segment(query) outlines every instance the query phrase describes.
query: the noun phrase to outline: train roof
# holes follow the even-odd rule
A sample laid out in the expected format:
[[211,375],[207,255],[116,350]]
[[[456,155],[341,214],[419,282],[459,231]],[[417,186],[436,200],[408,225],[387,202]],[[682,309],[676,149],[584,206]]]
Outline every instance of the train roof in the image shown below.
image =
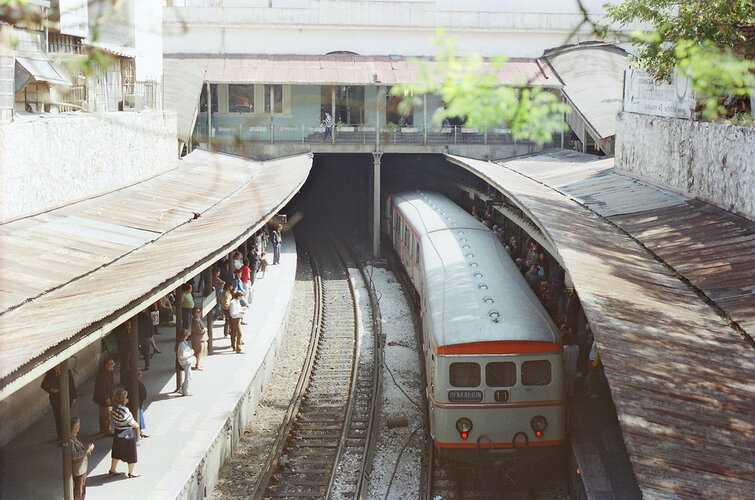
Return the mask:
[[432,341],[437,347],[479,342],[502,341],[529,341],[557,343],[559,336],[557,328],[493,232],[443,195],[431,192],[418,191],[401,193],[393,196],[393,202],[420,239],[423,264],[423,291],[426,320],[430,322]]

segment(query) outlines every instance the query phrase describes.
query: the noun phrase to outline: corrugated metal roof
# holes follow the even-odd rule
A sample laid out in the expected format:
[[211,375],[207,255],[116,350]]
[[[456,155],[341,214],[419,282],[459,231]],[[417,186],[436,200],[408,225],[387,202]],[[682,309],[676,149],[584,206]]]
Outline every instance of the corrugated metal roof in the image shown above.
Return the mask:
[[[753,292],[755,288],[755,238],[751,221],[613,173],[612,162],[572,152],[558,151],[499,165],[450,155],[451,160],[477,174],[505,193],[537,220],[562,256],[597,339],[626,446],[641,490],[647,498],[748,498],[755,488],[755,351],[742,332],[719,314],[719,307],[752,336]],[[715,302],[709,304],[703,293]]]
[[101,321],[116,325],[225,254],[282,207],[302,186],[308,175],[312,160],[306,154],[262,163],[201,151],[195,151],[179,162],[179,168],[124,189],[35,216],[0,225],[0,245],[3,249],[0,267],[2,275],[0,305],[0,400],[12,391],[7,386],[22,374],[45,371],[53,362],[50,357],[75,342],[92,342],[105,332],[92,331]]
[[629,62],[626,51],[609,44],[592,44],[560,48],[546,53],[545,58],[563,82],[562,90],[574,107],[580,113],[601,139],[614,136],[616,132],[617,115],[622,109],[624,71],[628,68]]
[[[261,55],[257,54],[241,55],[174,54],[165,56],[165,60],[179,60],[189,62],[206,71],[206,80],[215,83],[260,83],[318,85],[390,85],[417,81],[419,73],[417,63],[410,59],[397,56],[367,56],[339,54],[317,56],[303,55]],[[501,68],[495,69],[488,61],[483,64],[484,69],[495,71],[500,82],[507,85],[520,85],[529,84],[533,86],[560,88],[561,84],[546,64],[540,64],[534,59],[510,59]],[[438,64],[424,59],[423,63],[432,71]]]

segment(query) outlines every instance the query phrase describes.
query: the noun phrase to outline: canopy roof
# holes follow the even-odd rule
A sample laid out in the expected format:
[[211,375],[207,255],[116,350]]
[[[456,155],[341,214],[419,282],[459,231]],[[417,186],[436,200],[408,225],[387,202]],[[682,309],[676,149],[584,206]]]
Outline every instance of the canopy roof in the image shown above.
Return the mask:
[[755,277],[755,234],[752,223],[710,206],[641,183],[613,172],[613,159],[599,160],[567,150],[498,164],[448,155],[449,160],[480,176],[510,198],[535,221],[558,250],[571,277],[596,338],[630,459],[643,495],[649,498],[749,497],[755,488],[755,355],[752,338]]
[[[165,56],[165,60],[180,60],[189,62],[206,72],[206,80],[213,83],[260,83],[300,85],[391,85],[419,81],[422,64],[432,71],[438,64],[428,59],[419,61],[399,56],[364,56],[353,54],[335,54],[318,56],[308,55],[275,55],[253,54],[228,55],[192,54],[173,54]],[[490,61],[484,61],[482,69],[495,71],[501,84],[560,88],[561,84],[547,65],[536,59],[512,59],[496,69]]]
[[287,203],[305,182],[311,167],[312,157],[303,155],[265,162],[254,162],[239,158],[197,150],[178,162],[179,168],[129,187],[34,216],[0,225],[0,245],[3,249],[0,268],[3,278],[0,287],[0,400],[62,360],[105,335],[108,331],[186,281],[237,246]]

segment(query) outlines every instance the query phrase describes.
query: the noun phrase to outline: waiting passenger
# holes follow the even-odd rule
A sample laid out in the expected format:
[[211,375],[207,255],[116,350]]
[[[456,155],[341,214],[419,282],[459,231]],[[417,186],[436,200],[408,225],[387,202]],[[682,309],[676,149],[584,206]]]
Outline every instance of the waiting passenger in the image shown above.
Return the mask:
[[245,324],[242,320],[246,308],[241,305],[241,298],[244,294],[239,291],[233,291],[233,300],[231,300],[229,311],[231,318],[231,346],[232,350],[239,354],[244,354],[241,349],[242,339],[242,334],[240,325]]
[[94,444],[85,445],[78,436],[80,429],[80,419],[74,415],[70,420],[70,433],[72,472],[74,486],[73,488],[74,500],[84,500],[86,493],[86,481],[88,469],[88,457],[92,452],[94,448]]
[[119,389],[115,391],[113,402],[112,423],[115,435],[114,435],[111,454],[111,466],[108,473],[112,476],[117,476],[121,474],[115,470],[120,460],[125,461],[128,465],[128,478],[139,477],[139,474],[134,473],[134,466],[137,461],[136,432],[138,431],[139,425],[126,405],[128,402],[128,392],[124,389]]
[[178,392],[182,394],[182,396],[188,396],[192,395],[189,393],[192,367],[196,362],[193,349],[189,340],[190,332],[188,329],[183,329],[178,336],[175,348],[176,358],[178,363],[184,371],[184,380]]
[[201,317],[201,311],[199,307],[194,307],[192,311],[191,336],[191,343],[197,363],[194,365],[194,369],[199,371],[203,370],[200,366],[200,359],[203,347],[204,337],[207,334],[208,330],[205,323]]
[[190,326],[191,316],[191,311],[194,306],[193,292],[193,288],[191,283],[185,283],[182,287],[182,291],[180,299],[181,303],[182,311],[182,328],[187,328]]
[[540,259],[540,255],[538,250],[537,245],[534,241],[530,241],[525,263],[529,267],[534,266],[538,266],[541,264]]
[[[99,432],[103,434],[109,434],[113,431],[110,428],[110,415],[114,390],[114,383],[113,370],[115,365],[115,361],[109,357],[105,357],[100,368],[96,374],[93,395],[93,401],[98,405],[99,415]],[[121,384],[126,383],[122,379]]]
[[516,258],[521,257],[521,250],[519,246],[518,239],[514,236],[512,236],[509,241],[509,245],[511,249],[511,252],[512,258]]
[[524,276],[527,282],[533,291],[537,291],[540,282],[540,278],[538,275],[538,270],[539,266],[533,265],[529,267],[529,269]]
[[243,266],[242,255],[240,251],[237,251],[233,253],[233,267],[234,273],[236,270],[240,270]]
[[572,398],[574,394],[574,383],[576,378],[577,366],[577,361],[579,357],[579,348],[576,344],[576,340],[572,331],[565,324],[561,326],[563,341],[563,361],[565,390],[568,398]]

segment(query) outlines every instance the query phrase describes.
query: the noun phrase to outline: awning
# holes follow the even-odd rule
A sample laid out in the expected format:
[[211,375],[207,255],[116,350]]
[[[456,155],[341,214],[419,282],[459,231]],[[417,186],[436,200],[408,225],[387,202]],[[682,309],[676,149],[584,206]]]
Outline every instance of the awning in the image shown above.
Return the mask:
[[[448,155],[448,159],[480,177],[507,196],[536,222],[561,255],[597,341],[628,453],[643,495],[649,498],[750,497],[755,485],[755,351],[732,321],[723,317],[718,307],[732,307],[730,316],[746,330],[752,328],[752,306],[747,313],[741,305],[751,301],[755,275],[755,238],[750,221],[735,221],[729,213],[613,173],[613,159],[601,160],[585,155],[562,150],[498,164]],[[726,302],[732,296],[740,296],[740,301]],[[710,304],[706,295],[718,298]]]
[[[412,59],[399,56],[367,56],[340,54],[316,56],[304,55],[261,55],[257,54],[221,55],[195,54],[173,54],[165,56],[164,60],[180,60],[188,62],[205,71],[207,81],[215,83],[261,83],[299,85],[391,85],[416,82],[420,73],[420,65]],[[483,69],[495,71],[501,84],[508,85],[526,85],[542,87],[560,88],[561,84],[547,65],[535,59],[512,59],[496,70],[490,61],[483,62]],[[437,63],[425,58],[422,62],[431,70],[437,67]]]
[[179,161],[179,168],[124,189],[24,219],[0,225],[0,246],[3,250],[0,268],[0,390],[0,401],[66,357],[76,353],[234,249],[279,210],[296,194],[307,178],[313,160],[308,154],[264,162],[255,162],[227,155],[195,151]]
[[163,64],[163,71],[164,109],[177,112],[178,139],[188,144],[197,115],[202,86],[205,80],[205,72],[190,63],[173,59],[164,59]]
[[136,58],[136,49],[132,47],[125,46],[105,43],[101,42],[93,42],[88,45],[108,53],[114,55],[121,57],[130,58]]
[[[72,86],[72,83],[62,68],[61,68],[46,54],[40,52],[36,53],[25,53],[22,55],[16,55],[16,71],[22,71],[27,73],[36,80],[56,85]],[[17,93],[21,89],[16,89]]]
[[591,43],[559,48],[545,53],[544,57],[563,83],[563,92],[574,109],[574,119],[581,118],[597,144],[602,140],[615,135],[616,131],[617,116],[622,106],[624,71],[630,66],[626,51],[611,44],[599,43]]

